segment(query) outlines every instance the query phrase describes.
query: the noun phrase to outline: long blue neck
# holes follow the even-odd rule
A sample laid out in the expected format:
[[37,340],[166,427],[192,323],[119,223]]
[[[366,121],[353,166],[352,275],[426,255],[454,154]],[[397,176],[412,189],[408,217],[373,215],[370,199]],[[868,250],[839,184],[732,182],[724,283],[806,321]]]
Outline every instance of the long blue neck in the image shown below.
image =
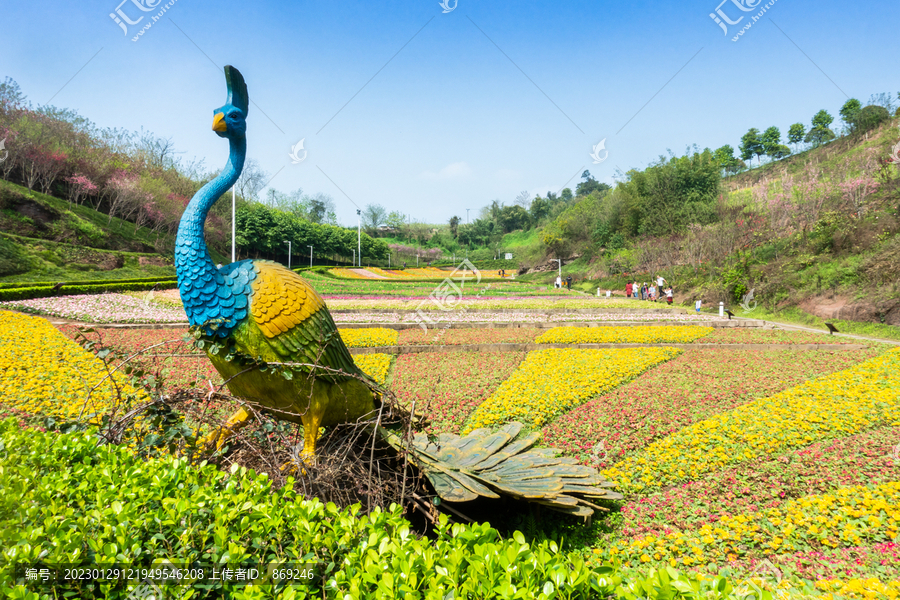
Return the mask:
[[179,287],[188,317],[192,324],[201,324],[211,303],[215,303],[214,299],[189,298],[187,293],[192,289],[203,288],[210,291],[210,284],[217,281],[218,271],[210,256],[204,237],[204,224],[210,209],[215,203],[237,180],[242,170],[246,154],[246,138],[237,140],[230,139],[230,154],[228,162],[220,174],[201,188],[190,201],[181,219],[176,239],[175,264]]

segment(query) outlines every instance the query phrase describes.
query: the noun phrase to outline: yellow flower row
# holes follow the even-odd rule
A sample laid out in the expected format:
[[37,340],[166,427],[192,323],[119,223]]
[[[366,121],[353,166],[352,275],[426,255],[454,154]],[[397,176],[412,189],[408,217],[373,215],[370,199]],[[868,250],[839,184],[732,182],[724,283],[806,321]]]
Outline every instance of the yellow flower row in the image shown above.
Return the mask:
[[503,383],[494,394],[479,406],[473,414],[467,432],[482,427],[492,427],[511,421],[519,421],[531,427],[540,427],[557,416],[635,377],[649,368],[677,356],[682,351],[671,348],[635,348],[616,350],[547,349],[531,352],[510,378]]
[[342,279],[372,279],[353,270],[348,268],[336,268],[329,271],[332,275]]
[[814,380],[767,398],[755,401],[707,420],[699,422],[652,444],[643,451],[618,463],[603,473],[625,491],[640,491],[680,482],[723,467],[759,456],[777,454],[792,448],[807,446],[817,440],[847,436],[876,427],[900,425],[900,348],[848,369]]
[[[390,270],[373,267],[364,267],[365,270],[375,275],[394,280],[415,279],[438,279],[448,277],[452,272],[433,267],[411,268],[403,270]],[[378,278],[369,277],[354,270],[346,268],[336,268],[330,270],[330,273],[339,278],[346,279],[365,279],[370,280]]]
[[386,381],[392,360],[392,356],[387,354],[369,354],[365,355],[356,355],[353,357],[356,364],[364,373],[372,378],[379,384],[383,385]]
[[433,278],[440,278],[447,277],[451,272],[440,269],[430,267],[418,268],[412,268],[404,270],[388,270],[371,267],[367,267],[367,270],[375,274],[391,279],[410,279]]
[[[0,403],[32,414],[45,415],[68,420],[103,412],[111,408],[118,397],[113,382],[108,379],[101,384],[108,373],[102,361],[65,336],[44,319],[0,310]],[[144,393],[124,383],[125,375],[115,377],[123,399],[146,399]]]
[[892,600],[900,597],[900,579],[883,583],[876,578],[868,579],[852,579],[845,581],[836,579],[830,580],[824,579],[816,582],[816,587],[826,592],[826,594],[818,597],[824,600],[830,600],[838,598],[885,598]]
[[873,486],[842,487],[832,493],[808,496],[789,501],[781,507],[748,514],[732,516],[726,515],[714,524],[705,524],[698,529],[688,531],[674,530],[660,537],[648,536],[613,543],[600,550],[610,558],[617,556],[626,561],[630,558],[634,566],[653,561],[662,561],[674,566],[704,565],[710,562],[722,564],[731,559],[743,557],[747,548],[760,549],[772,554],[786,554],[808,550],[820,544],[831,548],[860,546],[893,540],[900,532],[900,481]]
[[557,327],[551,329],[536,339],[536,343],[553,344],[573,343],[586,344],[631,343],[651,344],[660,343],[691,343],[713,332],[713,328],[702,326],[629,326],[627,327]]
[[368,347],[393,346],[398,344],[399,333],[395,330],[384,328],[361,328],[359,329],[340,329],[339,332],[342,339],[348,347]]

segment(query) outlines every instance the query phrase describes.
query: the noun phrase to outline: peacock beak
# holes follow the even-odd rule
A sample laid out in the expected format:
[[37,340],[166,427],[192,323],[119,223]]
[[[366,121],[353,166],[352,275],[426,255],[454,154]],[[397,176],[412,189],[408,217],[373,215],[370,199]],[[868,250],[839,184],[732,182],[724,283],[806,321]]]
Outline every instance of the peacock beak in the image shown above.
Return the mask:
[[214,119],[213,128],[212,126],[213,131],[221,133],[225,133],[227,130],[227,124],[225,120],[225,116],[222,112],[215,114]]

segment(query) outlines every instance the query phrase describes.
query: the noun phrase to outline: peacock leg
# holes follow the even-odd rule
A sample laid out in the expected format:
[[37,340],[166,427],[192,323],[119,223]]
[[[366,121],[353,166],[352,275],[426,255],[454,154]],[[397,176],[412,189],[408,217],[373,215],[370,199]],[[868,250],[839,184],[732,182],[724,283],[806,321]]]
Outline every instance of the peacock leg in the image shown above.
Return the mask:
[[303,425],[304,435],[304,446],[300,455],[301,459],[311,464],[315,464],[316,443],[319,435],[319,431],[330,402],[330,395],[331,385],[317,382],[311,391],[310,398],[310,403],[305,413],[301,415],[300,419]]
[[315,464],[315,457],[316,443],[318,438],[320,425],[322,420],[322,413],[311,410],[301,417],[304,433],[304,446],[300,455],[301,459],[310,464]]
[[223,427],[216,429],[202,439],[202,445],[207,446],[215,442],[217,450],[222,448],[230,435],[235,431],[248,424],[252,417],[245,409],[241,408],[233,415],[228,420]]

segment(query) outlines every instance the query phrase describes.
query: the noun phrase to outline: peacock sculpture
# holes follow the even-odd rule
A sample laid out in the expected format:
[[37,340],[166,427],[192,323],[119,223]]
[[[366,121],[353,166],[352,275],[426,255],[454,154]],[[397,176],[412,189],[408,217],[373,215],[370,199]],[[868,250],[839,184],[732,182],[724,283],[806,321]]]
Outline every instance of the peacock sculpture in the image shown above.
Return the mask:
[[[374,415],[381,403],[378,387],[357,368],[321,296],[299,275],[274,262],[259,260],[244,260],[220,267],[213,263],[204,240],[204,222],[212,206],[238,179],[246,157],[246,120],[250,103],[244,79],[235,67],[225,66],[228,95],[225,105],[214,111],[213,131],[229,140],[230,154],[224,170],[195,194],[183,214],[176,239],[175,260],[180,296],[199,347],[204,350],[234,395],[269,409],[275,418],[302,424],[304,433],[303,460],[314,461],[319,428],[362,420]],[[594,469],[576,464],[574,459],[557,457],[555,450],[533,449],[539,434],[520,436],[521,425],[513,423],[495,432],[477,430],[464,437],[449,435],[433,436],[417,435],[408,442],[397,434],[376,425],[376,433],[398,450],[408,450],[411,462],[424,472],[440,497],[449,502],[460,502],[482,497],[506,496],[535,501],[560,511],[588,517],[597,506],[585,498],[620,499]],[[211,433],[207,441],[221,441],[229,431],[251,417],[242,409],[221,429]]]

